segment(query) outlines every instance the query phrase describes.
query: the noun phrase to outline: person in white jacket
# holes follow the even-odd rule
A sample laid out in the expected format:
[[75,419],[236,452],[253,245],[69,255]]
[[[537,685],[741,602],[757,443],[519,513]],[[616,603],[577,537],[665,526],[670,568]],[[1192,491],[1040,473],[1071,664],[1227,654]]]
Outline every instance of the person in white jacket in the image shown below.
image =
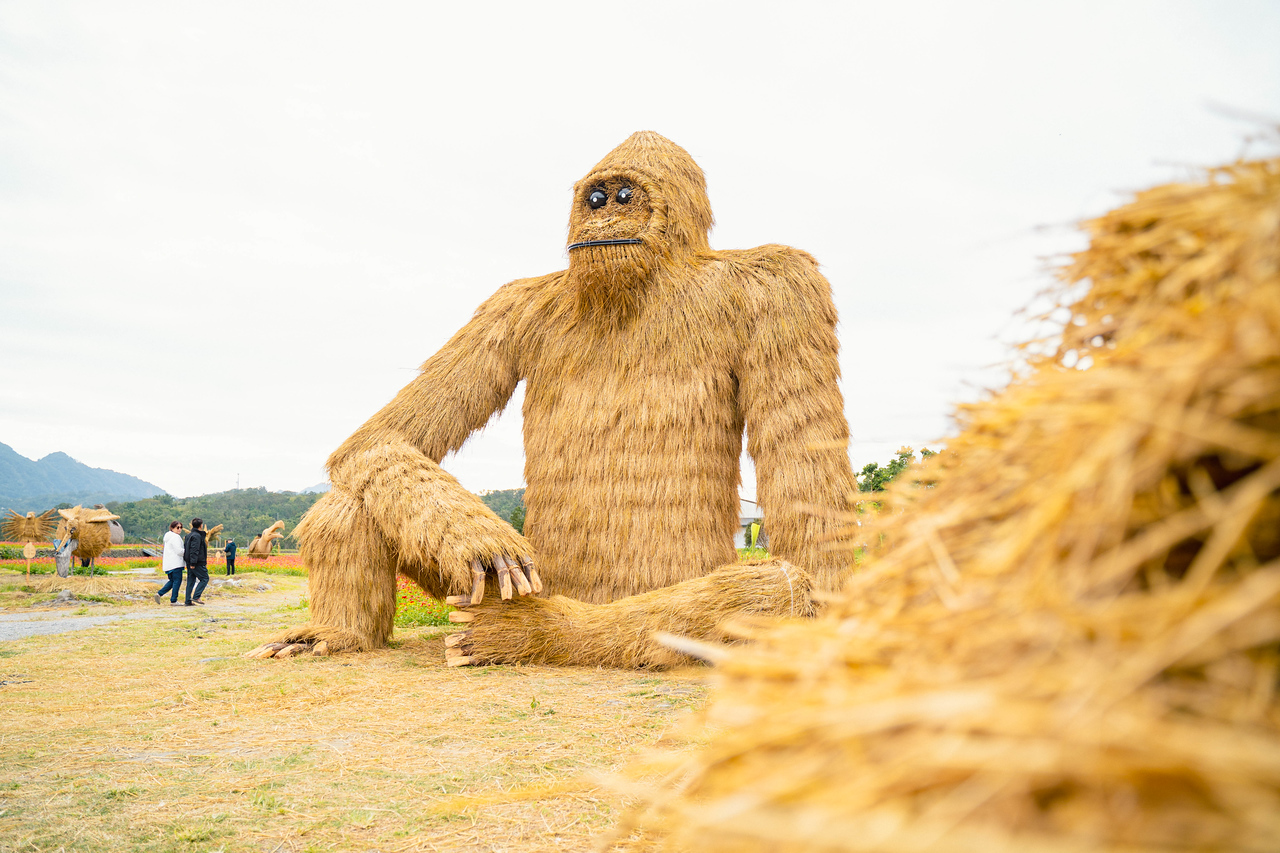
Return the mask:
[[158,604],[163,602],[164,593],[171,591],[170,606],[177,606],[179,592],[182,586],[184,566],[184,549],[183,526],[180,521],[172,521],[163,541],[162,569],[167,573],[168,581],[155,595],[155,599]]

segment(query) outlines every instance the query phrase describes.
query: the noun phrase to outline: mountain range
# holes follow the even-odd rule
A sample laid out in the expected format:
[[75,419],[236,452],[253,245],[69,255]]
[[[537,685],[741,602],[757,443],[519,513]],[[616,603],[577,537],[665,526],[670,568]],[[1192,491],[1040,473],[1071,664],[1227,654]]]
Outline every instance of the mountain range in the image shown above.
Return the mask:
[[7,445],[0,443],[0,509],[11,509],[24,513],[28,511],[40,512],[60,503],[90,505],[115,501],[132,501],[166,493],[163,488],[135,477],[110,470],[90,467],[61,452],[54,452],[36,461],[23,457]]

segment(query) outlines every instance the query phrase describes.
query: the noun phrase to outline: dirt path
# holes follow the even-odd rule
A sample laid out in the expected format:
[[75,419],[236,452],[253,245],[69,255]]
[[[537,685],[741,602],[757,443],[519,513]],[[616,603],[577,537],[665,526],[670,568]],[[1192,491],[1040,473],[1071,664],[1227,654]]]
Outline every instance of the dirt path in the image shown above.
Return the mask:
[[[261,613],[279,606],[285,599],[297,599],[298,589],[282,590],[274,588],[252,596],[240,595],[233,599],[225,597],[227,579],[214,577],[211,581],[206,596],[209,602],[202,608],[172,607],[167,600],[158,606],[148,598],[145,603],[131,608],[102,606],[96,602],[88,602],[72,597],[65,601],[51,602],[39,609],[6,608],[0,614],[0,643],[32,637],[58,634],[101,626],[120,620],[183,618],[199,614],[210,615]],[[121,572],[114,575],[158,587],[164,581],[138,572]],[[82,610],[91,607],[101,607],[103,614],[70,614],[65,611],[73,608]],[[298,584],[286,584],[292,588]]]
[[135,612],[96,616],[76,616],[56,615],[48,611],[42,611],[26,614],[5,613],[0,615],[0,642],[12,641],[34,636],[58,634],[104,625],[119,620],[158,618],[175,618],[186,613],[168,612],[157,609],[153,611]]

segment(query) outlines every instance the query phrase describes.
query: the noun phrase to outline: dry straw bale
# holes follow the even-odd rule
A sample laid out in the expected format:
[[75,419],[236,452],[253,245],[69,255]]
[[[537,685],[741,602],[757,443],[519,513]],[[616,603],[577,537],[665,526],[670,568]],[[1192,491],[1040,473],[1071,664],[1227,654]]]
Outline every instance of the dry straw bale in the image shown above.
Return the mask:
[[63,578],[56,576],[41,576],[22,582],[23,587],[37,593],[59,592],[64,590],[83,595],[112,596],[124,595],[145,596],[155,593],[156,586],[139,580],[114,577],[92,576],[85,577],[77,576]]
[[1280,159],[1214,169],[1203,181],[1159,187],[1087,225],[1092,243],[1064,270],[1061,302],[1072,312],[1056,356],[1038,360],[998,396],[959,410],[960,433],[923,475],[933,489],[896,485],[870,526],[846,529],[843,542],[882,542],[819,621],[776,629],[764,642],[734,651],[722,667],[707,719],[720,728],[707,748],[646,794],[621,829],[639,825],[659,847],[686,850],[1275,850],[1280,839],[1280,706],[1276,699],[1280,624]]

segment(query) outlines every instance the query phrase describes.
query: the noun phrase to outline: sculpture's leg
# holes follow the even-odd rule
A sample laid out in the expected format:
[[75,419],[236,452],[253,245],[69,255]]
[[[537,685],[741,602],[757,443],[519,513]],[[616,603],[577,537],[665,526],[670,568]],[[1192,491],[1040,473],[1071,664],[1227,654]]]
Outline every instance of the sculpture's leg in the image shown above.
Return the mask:
[[395,565],[391,550],[360,502],[342,489],[334,489],[321,498],[304,517],[297,529],[303,563],[309,568],[310,622],[280,633],[272,641],[249,653],[248,657],[286,657],[305,652],[320,654],[343,651],[365,651],[384,646],[392,634],[395,609]]
[[602,605],[592,605],[557,595],[548,599],[522,598],[503,603],[490,601],[459,611],[467,630],[446,638],[446,661],[451,665],[509,663],[628,668],[664,668],[691,663],[694,659],[655,639],[656,634],[663,633],[705,642],[724,642],[734,638],[723,626],[736,616],[811,617],[817,613],[812,596],[813,581],[807,573],[780,559],[761,562],[724,566],[703,577]]

